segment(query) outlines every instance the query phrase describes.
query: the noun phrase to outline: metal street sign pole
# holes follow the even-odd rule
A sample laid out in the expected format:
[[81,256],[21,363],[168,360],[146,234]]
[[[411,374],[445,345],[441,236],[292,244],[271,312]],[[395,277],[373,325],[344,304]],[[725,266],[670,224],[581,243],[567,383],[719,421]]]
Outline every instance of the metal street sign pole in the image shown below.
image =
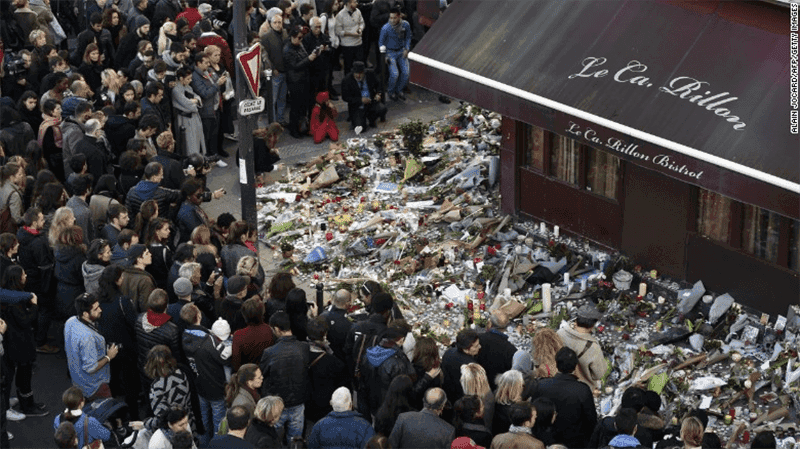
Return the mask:
[[[253,131],[256,127],[257,115],[239,115],[238,121],[239,177],[241,196],[242,218],[252,226],[257,226],[257,219],[255,181],[253,146]],[[235,54],[245,51],[248,47],[247,40],[247,24],[245,7],[246,1],[233,1],[233,24],[235,48]],[[248,82],[241,64],[236,64],[236,96],[237,100],[254,98],[249,92]],[[239,111],[238,104],[235,110]]]

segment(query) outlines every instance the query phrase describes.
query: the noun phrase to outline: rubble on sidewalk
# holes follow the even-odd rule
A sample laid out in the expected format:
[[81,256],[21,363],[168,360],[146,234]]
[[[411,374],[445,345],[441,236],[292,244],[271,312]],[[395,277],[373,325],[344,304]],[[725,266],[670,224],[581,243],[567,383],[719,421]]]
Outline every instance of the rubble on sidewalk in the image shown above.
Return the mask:
[[705,408],[711,417],[710,426],[729,447],[748,447],[749,436],[765,429],[775,430],[781,448],[792,448],[800,410],[800,359],[797,352],[800,329],[800,309],[792,306],[786,316],[770,317],[742,308],[731,295],[708,293],[700,280],[694,285],[673,280],[633,264],[623,256],[607,252],[582,239],[561,235],[558,228],[502,215],[499,209],[500,115],[465,105],[443,120],[426,125],[416,122],[374,136],[331,144],[328,153],[296,168],[287,168],[287,180],[258,188],[260,238],[299,282],[322,283],[330,293],[343,286],[356,287],[368,279],[381,283],[396,299],[416,333],[430,335],[446,347],[462,327],[483,327],[491,310],[502,307],[514,320],[508,331],[510,341],[520,349],[530,350],[531,333],[543,325],[558,328],[574,317],[578,307],[592,301],[604,315],[595,332],[610,365],[597,399],[602,415],[616,412],[624,389],[637,383],[660,393],[664,406],[660,415],[673,424],[690,408]]

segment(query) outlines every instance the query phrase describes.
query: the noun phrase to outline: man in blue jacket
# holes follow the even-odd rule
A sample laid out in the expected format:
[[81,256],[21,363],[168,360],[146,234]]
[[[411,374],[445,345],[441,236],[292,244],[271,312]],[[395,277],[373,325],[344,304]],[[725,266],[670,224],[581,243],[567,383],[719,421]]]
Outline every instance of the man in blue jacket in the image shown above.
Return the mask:
[[381,28],[379,43],[380,48],[386,48],[386,61],[389,72],[387,91],[389,99],[394,101],[401,100],[406,100],[403,90],[408,82],[410,70],[409,66],[408,55],[410,48],[412,33],[409,23],[401,18],[401,11],[399,6],[395,6],[390,9],[389,21]]
[[333,409],[327,416],[316,423],[313,427],[307,441],[309,449],[340,448],[363,448],[374,434],[374,428],[357,412],[352,410],[352,400],[349,389],[345,387],[339,387],[333,394],[330,402]]

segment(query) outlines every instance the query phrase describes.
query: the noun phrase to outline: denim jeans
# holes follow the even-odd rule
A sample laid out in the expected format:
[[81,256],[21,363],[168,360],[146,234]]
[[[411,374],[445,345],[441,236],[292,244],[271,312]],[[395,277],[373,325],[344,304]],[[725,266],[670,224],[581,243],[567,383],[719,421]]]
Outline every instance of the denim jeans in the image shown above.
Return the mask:
[[304,404],[302,404],[297,406],[285,408],[275,426],[279,428],[283,427],[287,422],[289,423],[286,435],[286,439],[290,444],[294,437],[303,437],[304,421]]
[[200,404],[202,422],[206,432],[200,437],[200,447],[206,447],[216,433],[222,420],[225,416],[226,412],[225,404],[223,399],[213,401],[206,399],[201,396],[198,396]]
[[388,61],[388,66],[387,64],[389,75],[387,90],[388,94],[396,94],[401,92],[405,87],[408,81],[410,72],[408,59],[403,57],[403,50],[398,51],[387,51],[386,58]]
[[284,118],[286,103],[287,91],[288,87],[286,81],[286,73],[281,73],[277,75],[272,76],[272,86],[274,118],[275,122],[283,122]]

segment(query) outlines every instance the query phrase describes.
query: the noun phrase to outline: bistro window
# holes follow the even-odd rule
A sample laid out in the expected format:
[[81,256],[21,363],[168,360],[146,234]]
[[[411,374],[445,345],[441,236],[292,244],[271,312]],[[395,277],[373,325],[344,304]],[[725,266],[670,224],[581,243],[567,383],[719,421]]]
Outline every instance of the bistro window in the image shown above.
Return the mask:
[[526,165],[531,168],[577,187],[614,200],[618,200],[618,192],[621,170],[621,162],[619,158],[607,153],[579,143],[572,139],[549,132],[535,126],[525,125],[523,133],[525,140],[523,147],[525,152],[524,156]]
[[789,268],[795,271],[800,271],[800,221],[794,220],[790,220],[789,245]]
[[729,243],[730,237],[731,209],[732,200],[717,193],[701,189],[699,197],[699,205],[697,229],[700,234],[717,241],[725,243]]
[[778,214],[750,205],[744,205],[742,235],[742,247],[748,252],[758,257],[774,263],[778,263],[778,254],[780,235],[780,225],[781,219]]

